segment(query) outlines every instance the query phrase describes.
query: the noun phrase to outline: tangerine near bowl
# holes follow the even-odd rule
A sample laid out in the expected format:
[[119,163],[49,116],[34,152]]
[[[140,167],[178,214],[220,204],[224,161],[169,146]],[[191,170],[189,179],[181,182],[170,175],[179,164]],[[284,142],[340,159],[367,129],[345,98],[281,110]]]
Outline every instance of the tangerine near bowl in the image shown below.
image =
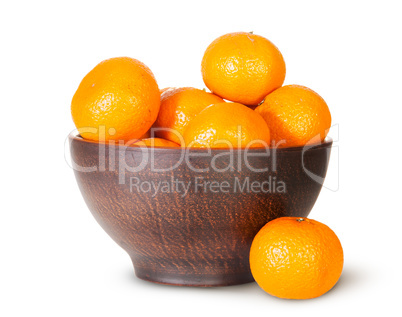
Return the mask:
[[327,170],[332,143],[328,138],[323,143],[305,147],[266,149],[261,148],[228,150],[220,149],[150,148],[99,143],[85,140],[78,135],[70,135],[69,139],[74,173],[85,202],[97,221],[110,237],[128,253],[133,263],[136,276],[142,279],[163,284],[194,286],[220,286],[241,284],[254,281],[249,268],[249,253],[252,240],[261,227],[274,218],[285,216],[307,217],[319,194]]

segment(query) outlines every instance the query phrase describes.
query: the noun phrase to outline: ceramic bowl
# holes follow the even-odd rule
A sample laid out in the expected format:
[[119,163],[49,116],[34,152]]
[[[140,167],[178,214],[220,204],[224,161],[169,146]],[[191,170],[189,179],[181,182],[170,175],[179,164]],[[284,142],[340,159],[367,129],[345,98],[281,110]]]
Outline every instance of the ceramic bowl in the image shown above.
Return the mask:
[[70,147],[75,175],[84,200],[97,221],[113,240],[125,250],[131,258],[137,277],[149,281],[167,284],[194,286],[219,286],[239,284],[253,281],[249,266],[249,250],[254,237],[261,227],[274,218],[285,216],[307,217],[319,194],[326,174],[332,143],[330,139],[316,146],[273,149],[201,150],[191,150],[183,148],[150,148],[98,143],[85,140],[76,135],[70,135]]

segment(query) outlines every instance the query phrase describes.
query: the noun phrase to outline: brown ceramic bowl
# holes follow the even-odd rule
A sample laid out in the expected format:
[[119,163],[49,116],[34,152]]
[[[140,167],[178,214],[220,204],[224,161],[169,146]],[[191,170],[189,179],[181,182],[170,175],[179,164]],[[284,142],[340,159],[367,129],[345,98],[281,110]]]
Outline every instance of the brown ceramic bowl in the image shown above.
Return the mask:
[[320,192],[328,164],[332,141],[328,140],[311,148],[287,148],[272,150],[259,149],[230,151],[226,150],[189,150],[182,148],[145,148],[101,144],[85,140],[78,136],[70,135],[71,152],[76,179],[87,205],[98,222],[117,244],[121,246],[131,257],[137,277],[150,281],[168,284],[194,286],[218,286],[240,284],[254,281],[249,266],[249,249],[255,235],[264,224],[277,217],[286,216],[307,217]]

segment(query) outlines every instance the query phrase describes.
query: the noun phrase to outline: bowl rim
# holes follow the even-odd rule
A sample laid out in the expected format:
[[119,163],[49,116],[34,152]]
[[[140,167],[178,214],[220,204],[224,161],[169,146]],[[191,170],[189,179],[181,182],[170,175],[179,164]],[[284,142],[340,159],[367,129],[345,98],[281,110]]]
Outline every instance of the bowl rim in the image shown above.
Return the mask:
[[290,147],[285,147],[275,148],[271,147],[265,148],[266,147],[252,148],[235,148],[231,149],[225,148],[200,148],[176,147],[158,147],[136,146],[122,144],[116,143],[113,144],[103,143],[97,141],[84,139],[79,134],[77,130],[71,132],[68,136],[70,142],[74,140],[86,144],[110,146],[119,148],[123,148],[130,151],[144,151],[151,150],[157,152],[164,152],[162,153],[174,152],[174,153],[191,150],[191,152],[226,152],[232,150],[238,152],[250,151],[255,153],[262,152],[266,152],[267,149],[281,152],[296,151],[303,151],[306,147],[310,150],[319,149],[325,147],[331,147],[333,142],[332,138],[327,136],[324,140],[320,143],[309,144],[304,146]]

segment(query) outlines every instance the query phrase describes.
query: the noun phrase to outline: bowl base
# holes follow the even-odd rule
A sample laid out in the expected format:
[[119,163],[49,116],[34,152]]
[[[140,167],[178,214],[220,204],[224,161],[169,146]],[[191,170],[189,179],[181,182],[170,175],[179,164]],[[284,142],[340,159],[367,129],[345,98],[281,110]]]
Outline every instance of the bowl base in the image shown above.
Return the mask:
[[250,272],[231,274],[182,274],[167,272],[158,272],[149,269],[134,267],[136,276],[143,280],[160,284],[179,286],[206,287],[211,287],[226,286],[237,285],[254,282],[254,279]]

